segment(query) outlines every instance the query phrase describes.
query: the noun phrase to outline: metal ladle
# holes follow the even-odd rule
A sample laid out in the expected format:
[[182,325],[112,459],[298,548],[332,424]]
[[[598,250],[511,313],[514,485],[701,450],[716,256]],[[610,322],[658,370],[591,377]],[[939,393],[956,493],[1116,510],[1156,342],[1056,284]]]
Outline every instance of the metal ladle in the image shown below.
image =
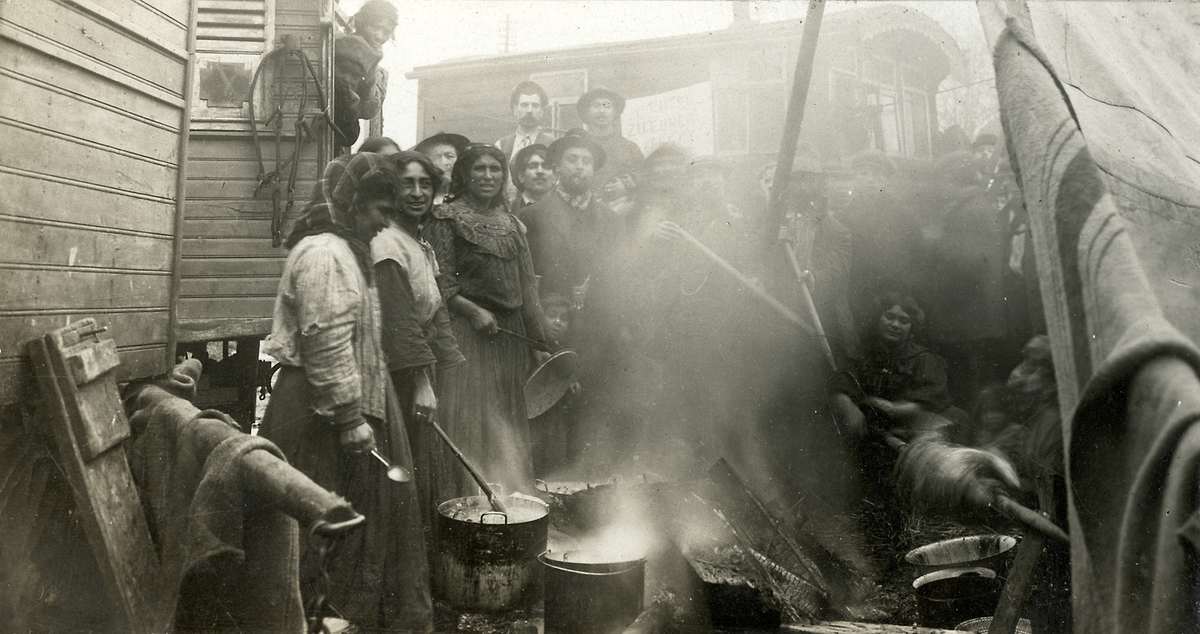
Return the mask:
[[386,474],[389,479],[398,483],[404,483],[412,481],[411,475],[407,469],[398,465],[394,465],[376,449],[371,449],[370,454],[380,462],[387,470]]

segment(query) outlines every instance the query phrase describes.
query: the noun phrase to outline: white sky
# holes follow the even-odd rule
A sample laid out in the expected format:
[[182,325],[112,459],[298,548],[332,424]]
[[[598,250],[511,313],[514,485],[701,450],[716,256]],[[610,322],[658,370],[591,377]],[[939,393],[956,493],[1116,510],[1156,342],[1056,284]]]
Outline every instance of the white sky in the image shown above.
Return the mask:
[[[395,41],[386,46],[384,62],[391,76],[385,109],[385,132],[405,148],[415,143],[417,102],[415,81],[408,81],[403,76],[414,67],[460,57],[501,54],[504,50],[504,29],[508,20],[508,52],[520,52],[726,29],[732,19],[732,2],[721,0],[605,0],[589,1],[567,0],[391,0],[399,8],[400,18]],[[953,36],[983,39],[973,1],[944,2],[900,2],[919,9],[940,22]],[[752,18],[764,22],[803,16],[807,3],[798,1],[773,2],[750,0]],[[862,3],[846,1],[827,4],[826,13],[857,7]],[[350,16],[365,0],[340,0],[339,7]],[[508,94],[496,96],[500,100],[507,99]]]

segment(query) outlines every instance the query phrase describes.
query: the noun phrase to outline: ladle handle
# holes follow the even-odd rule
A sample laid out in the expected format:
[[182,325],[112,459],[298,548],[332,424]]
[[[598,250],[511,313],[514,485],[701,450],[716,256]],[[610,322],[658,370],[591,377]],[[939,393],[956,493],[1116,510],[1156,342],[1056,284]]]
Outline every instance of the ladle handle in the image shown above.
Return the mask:
[[498,327],[498,332],[516,338],[525,342],[537,350],[550,353],[554,352],[554,348],[549,343],[531,338],[506,328]]
[[508,513],[507,508],[481,475],[435,420],[430,418],[428,422],[446,445],[461,463],[482,490],[495,511],[502,513]]

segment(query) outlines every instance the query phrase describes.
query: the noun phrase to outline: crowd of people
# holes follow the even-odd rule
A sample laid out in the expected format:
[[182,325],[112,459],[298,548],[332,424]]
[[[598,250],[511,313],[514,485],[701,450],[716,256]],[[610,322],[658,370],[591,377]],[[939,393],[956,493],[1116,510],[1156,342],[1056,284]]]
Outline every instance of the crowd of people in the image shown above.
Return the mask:
[[[646,155],[619,131],[624,97],[601,87],[589,91],[576,102],[584,128],[557,132],[544,126],[548,97],[538,84],[524,80],[510,94],[514,133],[481,143],[452,132],[438,132],[406,151],[387,137],[374,137],[331,162],[285,244],[290,249],[265,350],[283,365],[261,431],[278,444],[294,465],[374,519],[339,555],[331,599],[347,617],[366,627],[430,629],[432,614],[427,551],[437,503],[478,491],[426,423],[436,419],[469,458],[506,491],[533,492],[533,481],[574,468],[602,476],[630,460],[656,460],[659,468],[682,456],[718,456],[753,443],[782,465],[814,444],[809,430],[823,425],[862,439],[873,429],[914,434],[906,423],[918,412],[936,413],[945,439],[1017,452],[1045,400],[1045,387],[1027,388],[1029,374],[1045,378],[1044,339],[1023,344],[1039,330],[1036,280],[1024,212],[994,135],[936,160],[937,194],[919,206],[895,193],[896,164],[879,150],[864,151],[834,174],[811,147],[796,156],[777,213],[768,202],[776,166],[763,164],[754,188],[739,193],[736,165],[667,143]],[[523,383],[546,353],[566,347],[580,353],[578,384],[560,403],[531,422],[527,415]],[[374,448],[416,475],[411,486],[392,483],[364,454]],[[821,323],[797,329],[779,311],[804,316],[807,294]]]

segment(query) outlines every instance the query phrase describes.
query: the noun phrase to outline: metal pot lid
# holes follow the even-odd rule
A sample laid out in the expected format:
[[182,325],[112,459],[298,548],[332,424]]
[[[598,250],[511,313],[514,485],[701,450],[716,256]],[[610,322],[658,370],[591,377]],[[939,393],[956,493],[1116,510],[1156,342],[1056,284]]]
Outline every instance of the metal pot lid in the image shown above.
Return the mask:
[[524,390],[527,412],[527,418],[532,419],[543,414],[555,405],[566,393],[576,380],[578,354],[571,350],[561,350],[548,358],[537,367],[525,382]]

